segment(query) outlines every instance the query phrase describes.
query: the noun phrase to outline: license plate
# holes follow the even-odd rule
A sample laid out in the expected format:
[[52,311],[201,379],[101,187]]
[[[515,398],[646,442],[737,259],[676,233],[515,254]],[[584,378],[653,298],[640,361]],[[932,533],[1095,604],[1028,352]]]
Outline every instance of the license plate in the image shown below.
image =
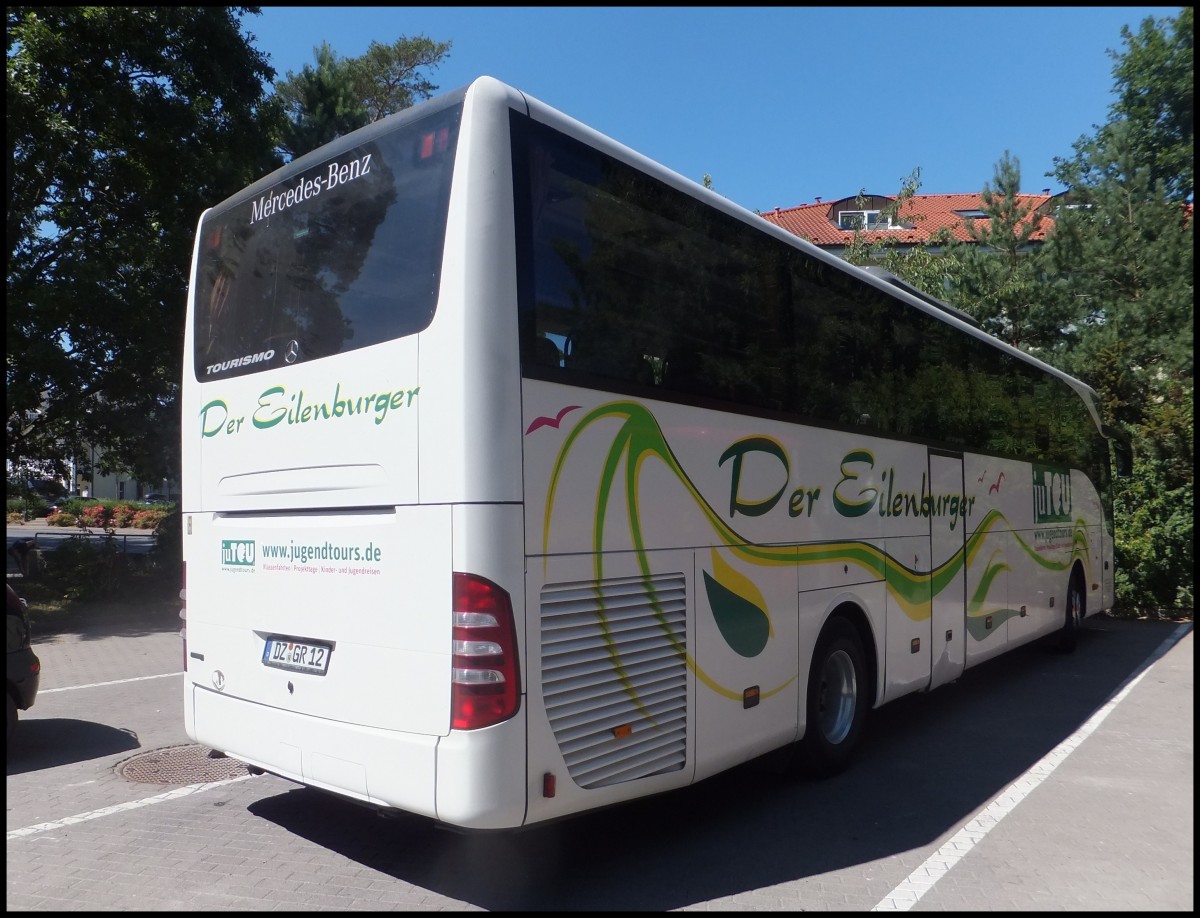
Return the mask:
[[323,675],[327,673],[332,648],[329,644],[283,637],[271,637],[266,640],[262,658],[263,665],[286,670]]

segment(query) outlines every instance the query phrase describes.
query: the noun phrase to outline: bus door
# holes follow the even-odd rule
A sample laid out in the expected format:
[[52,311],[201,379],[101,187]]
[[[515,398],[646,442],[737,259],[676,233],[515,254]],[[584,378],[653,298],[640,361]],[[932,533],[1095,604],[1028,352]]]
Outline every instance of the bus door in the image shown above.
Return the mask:
[[963,464],[962,454],[929,450],[929,458],[931,511],[929,515],[930,524],[932,587],[932,668],[930,688],[953,681],[961,675],[965,664],[966,620],[965,538],[967,526]]

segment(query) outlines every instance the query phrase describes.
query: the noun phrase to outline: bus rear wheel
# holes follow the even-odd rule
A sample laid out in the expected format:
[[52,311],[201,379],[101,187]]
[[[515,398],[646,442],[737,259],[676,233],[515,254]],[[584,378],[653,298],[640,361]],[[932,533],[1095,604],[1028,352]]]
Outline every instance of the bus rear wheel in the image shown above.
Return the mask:
[[806,706],[806,729],[801,745],[801,759],[806,771],[814,777],[829,777],[843,770],[849,762],[863,730],[868,707],[865,657],[858,632],[848,620],[837,616],[828,623],[816,647],[809,676]]

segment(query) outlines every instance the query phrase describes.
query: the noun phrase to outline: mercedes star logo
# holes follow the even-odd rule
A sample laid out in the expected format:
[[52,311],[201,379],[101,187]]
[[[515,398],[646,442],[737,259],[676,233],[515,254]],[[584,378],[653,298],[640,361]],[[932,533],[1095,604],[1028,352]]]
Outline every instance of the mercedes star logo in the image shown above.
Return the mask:
[[299,343],[295,340],[291,340],[288,344],[285,353],[285,359],[286,363],[291,364],[295,362],[298,358],[300,353]]
[[215,670],[212,675],[212,681],[215,688],[219,691],[223,690],[225,683],[225,678],[223,672],[219,670]]

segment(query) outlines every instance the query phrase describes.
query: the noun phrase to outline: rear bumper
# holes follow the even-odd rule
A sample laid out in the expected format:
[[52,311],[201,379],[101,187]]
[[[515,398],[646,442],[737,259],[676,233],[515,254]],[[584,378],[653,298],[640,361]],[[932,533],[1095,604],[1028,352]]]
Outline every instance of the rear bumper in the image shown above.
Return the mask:
[[7,653],[7,671],[6,676],[9,689],[20,710],[28,710],[34,703],[38,690],[40,679],[40,661],[31,647]]
[[394,807],[435,818],[436,738],[344,723],[282,710],[228,696],[190,683],[186,702],[193,710],[194,740],[281,777],[376,805]]
[[524,714],[496,726],[466,733],[454,731],[442,738],[350,724],[288,711],[231,697],[190,682],[184,692],[190,738],[279,777],[376,806],[398,809],[466,829],[507,829],[523,825],[526,807]]

